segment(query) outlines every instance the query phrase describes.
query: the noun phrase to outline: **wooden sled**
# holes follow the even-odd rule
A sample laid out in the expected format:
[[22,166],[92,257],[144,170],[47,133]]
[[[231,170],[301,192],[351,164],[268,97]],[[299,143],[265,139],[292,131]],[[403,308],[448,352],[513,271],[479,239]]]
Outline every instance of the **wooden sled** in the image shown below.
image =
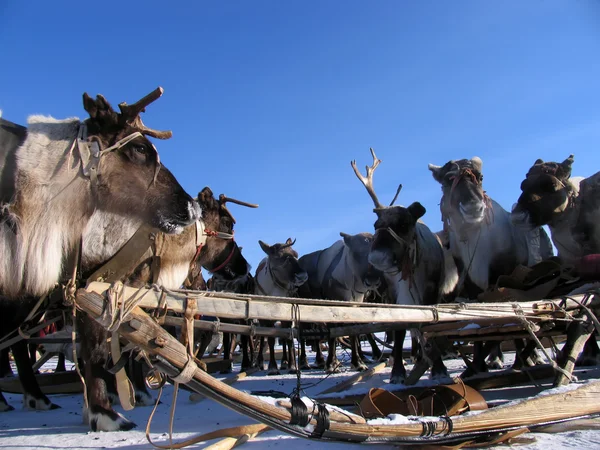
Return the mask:
[[[105,326],[118,325],[118,332],[124,339],[133,343],[153,355],[153,366],[178,382],[185,384],[194,391],[264,424],[293,436],[324,441],[366,443],[405,444],[474,444],[478,445],[494,443],[525,431],[600,415],[600,382],[590,382],[581,386],[570,386],[559,391],[517,403],[497,407],[477,414],[448,417],[415,418],[400,423],[380,424],[338,422],[328,417],[326,405],[320,405],[318,410],[305,417],[293,416],[289,410],[267,403],[218,381],[198,368],[194,360],[189,357],[184,346],[163,329],[136,304],[143,303],[135,300],[136,290],[127,295],[128,290],[121,291],[118,285],[108,294],[110,301],[105,295],[81,289],[77,292],[77,306]],[[552,311],[553,302],[544,301],[522,306],[531,315]],[[356,322],[352,309],[335,301],[325,306],[329,309],[334,308],[349,322]],[[246,318],[253,317],[248,311],[254,311],[248,302],[244,302],[243,314]],[[279,303],[273,315],[284,314],[285,305]],[[186,309],[185,303],[191,295],[187,292],[178,308]],[[122,315],[112,314],[124,300]],[[156,308],[159,294],[154,302],[148,301],[147,307]],[[438,311],[436,321],[440,321],[445,317]],[[315,316],[319,306],[313,304],[309,307],[314,309]],[[195,305],[199,297],[194,297],[191,304]],[[370,318],[362,317],[365,322]],[[461,312],[453,311],[453,315]]]

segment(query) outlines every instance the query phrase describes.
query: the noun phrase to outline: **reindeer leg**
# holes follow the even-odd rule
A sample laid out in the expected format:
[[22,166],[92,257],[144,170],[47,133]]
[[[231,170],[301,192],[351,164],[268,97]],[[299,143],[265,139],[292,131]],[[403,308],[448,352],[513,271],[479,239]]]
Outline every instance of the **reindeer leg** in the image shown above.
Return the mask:
[[245,335],[241,335],[240,344],[242,348],[242,357],[241,372],[244,372],[252,367],[252,348],[250,342],[251,340],[249,336]]
[[328,342],[329,347],[328,351],[328,355],[326,365],[326,373],[330,374],[333,373],[340,373],[340,363],[337,357],[336,350],[336,338],[330,338]]
[[494,341],[491,345],[490,354],[488,360],[488,367],[491,369],[503,369],[503,364],[504,358],[503,353],[500,347],[501,341]]
[[351,363],[354,369],[358,371],[363,371],[368,369],[367,365],[364,362],[361,357],[361,353],[359,336],[355,335],[351,336],[350,335],[351,355]]
[[372,333],[367,333],[366,337],[371,347],[372,351],[372,358],[375,362],[376,361],[380,360],[383,354],[382,353]]
[[88,410],[84,410],[84,420],[88,422],[92,431],[128,431],[137,425],[112,409],[110,403],[105,380],[110,378],[114,381],[114,376],[108,373],[104,368],[108,353],[107,340],[107,333],[100,325],[85,314],[79,314],[79,327],[81,339],[81,357],[85,361],[84,375],[87,388],[88,402]]
[[134,387],[136,406],[153,406],[155,402],[152,396],[148,390],[145,382],[144,371],[144,363],[142,360],[138,361],[132,358],[129,362],[128,368],[129,376]]
[[439,338],[433,338],[431,341],[431,347],[427,355],[432,364],[430,373],[431,379],[438,380],[449,377],[448,372],[443,362],[442,356],[450,345],[447,339],[441,337]]
[[18,372],[19,378],[23,387],[24,394],[23,397],[23,404],[25,409],[40,410],[47,410],[61,408],[53,403],[42,392],[35,377],[28,351],[28,345],[25,341],[21,341],[12,345],[12,350]]
[[598,365],[600,362],[600,349],[597,342],[595,333],[593,333],[586,342],[582,353],[576,362],[576,367],[585,367]]
[[304,371],[308,370],[312,370],[312,368],[308,362],[306,351],[306,340],[304,339],[300,339],[300,356],[299,360],[300,370]]
[[[14,375],[10,366],[9,352],[9,348],[4,348],[0,353],[0,377],[10,376]],[[0,389],[0,412],[4,412],[14,410],[14,407],[8,404]],[[5,336],[5,331],[2,321],[0,319],[0,336]]]
[[12,376],[14,375],[10,364],[9,352],[10,350],[9,348],[5,348],[0,351],[0,378]]
[[287,340],[288,354],[289,362],[290,360],[288,372],[290,374],[296,374],[298,370],[298,367],[296,361],[296,351],[293,340]]
[[[223,350],[223,360],[227,361],[231,359],[231,355],[232,337],[231,333],[224,333],[223,338],[223,342],[222,346]],[[229,367],[221,371],[220,373],[225,374],[231,373],[233,369],[232,364],[229,364]]]
[[256,358],[254,363],[260,370],[264,370],[264,356],[265,344],[267,340],[264,336],[260,336],[259,339],[259,348],[257,353],[256,351]]
[[275,337],[268,337],[267,342],[268,340],[269,352],[269,358],[268,375],[280,375],[275,355]]
[[280,363],[280,366],[281,370],[288,370],[289,366],[289,356],[287,348],[287,340],[283,339],[279,339],[282,347],[282,355]]
[[392,352],[393,358],[393,365],[390,380],[390,384],[403,384],[406,379],[406,372],[402,355],[403,353],[403,346],[404,340],[406,336],[406,330],[394,330],[394,343]]
[[55,372],[66,372],[65,356],[64,353],[59,353],[58,356],[57,361],[57,365],[55,369]]

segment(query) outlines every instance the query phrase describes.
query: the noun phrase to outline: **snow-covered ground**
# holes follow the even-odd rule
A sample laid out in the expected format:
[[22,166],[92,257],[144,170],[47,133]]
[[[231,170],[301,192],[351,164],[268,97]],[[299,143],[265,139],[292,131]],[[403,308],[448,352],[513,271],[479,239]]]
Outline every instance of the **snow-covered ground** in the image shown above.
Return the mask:
[[[146,439],[144,430],[151,410],[149,407],[137,408],[124,414],[138,424],[137,428],[129,432],[92,433],[82,421],[82,395],[53,395],[52,401],[61,406],[60,410],[41,412],[21,410],[22,395],[5,394],[9,403],[15,407],[15,411],[0,414],[0,449],[101,449],[105,448],[144,449],[152,448]],[[193,403],[189,401],[189,392],[179,391],[174,426],[174,440],[184,439],[200,433],[204,433],[222,428],[254,423],[251,419],[236,413],[210,400]],[[515,448],[547,450],[556,450],[561,448],[600,449],[600,428],[596,430],[570,431],[557,434],[530,433],[521,437],[526,443],[514,444]],[[317,442],[293,438],[276,431],[268,432],[243,445],[249,450],[282,447],[291,450],[311,448],[345,449],[362,447],[355,445]],[[267,376],[265,372],[259,372],[238,382],[235,387],[246,392],[274,390],[288,394],[295,388],[296,375]],[[151,438],[155,443],[168,444],[168,425],[173,389],[169,384],[165,390],[152,425]],[[308,396],[313,396],[355,374],[349,371],[327,377],[321,370],[302,374],[302,383]],[[489,390],[485,392],[486,401],[498,404],[524,396],[535,395],[549,385],[544,385],[541,389],[533,385],[525,385],[517,388]],[[343,394],[366,393],[371,387],[387,385],[390,369],[388,368],[367,381],[358,384]],[[579,380],[600,378],[600,369],[576,371]],[[462,362],[452,360],[446,362],[451,375],[457,375],[463,369]],[[346,351],[338,350],[338,356],[348,364]],[[214,442],[195,444],[195,448],[202,448]],[[395,448],[391,446],[379,446],[378,448]],[[510,363],[510,353],[506,359]],[[233,368],[239,370],[239,365]],[[421,383],[428,383],[423,379]]]

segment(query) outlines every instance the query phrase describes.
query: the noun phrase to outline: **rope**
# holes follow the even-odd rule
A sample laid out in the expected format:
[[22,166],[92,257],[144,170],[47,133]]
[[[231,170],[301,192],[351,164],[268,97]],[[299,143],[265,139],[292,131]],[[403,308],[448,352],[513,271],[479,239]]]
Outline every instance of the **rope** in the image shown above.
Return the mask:
[[572,374],[560,367],[551,357],[544,346],[536,335],[534,330],[533,325],[530,321],[526,319],[520,306],[518,303],[512,303],[513,308],[517,317],[522,323],[530,335],[532,339],[535,343],[538,349],[540,349],[547,359],[552,367],[557,371],[564,375],[570,382],[573,380]]
[[[119,281],[112,284],[107,292],[107,300],[106,305],[101,315],[97,320],[100,324],[110,332],[115,332],[126,320],[129,315],[150,291],[141,287],[127,299],[123,299],[124,293],[124,287],[123,283]],[[137,295],[144,290],[141,296]]]

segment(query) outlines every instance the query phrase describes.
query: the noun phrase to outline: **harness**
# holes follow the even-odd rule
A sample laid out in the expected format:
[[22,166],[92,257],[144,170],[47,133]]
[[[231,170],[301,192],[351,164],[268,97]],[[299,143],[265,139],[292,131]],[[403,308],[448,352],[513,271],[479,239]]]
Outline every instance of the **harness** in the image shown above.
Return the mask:
[[[121,139],[111,146],[101,149],[101,142],[96,136],[88,137],[87,132],[87,126],[85,122],[81,122],[77,137],[74,141],[69,151],[70,156],[76,146],[81,160],[82,173],[84,177],[89,178],[91,182],[91,189],[94,196],[97,196],[97,190],[100,161],[102,157],[111,152],[119,149],[136,139],[144,135],[138,131],[132,133]],[[153,182],[155,181],[160,169],[160,159],[155,146],[150,143],[156,157],[156,169]]]
[[405,252],[401,263],[401,280],[408,280],[409,284],[409,288],[412,288],[415,268],[417,267],[420,260],[420,254],[419,247],[417,243],[416,232],[412,242],[409,242],[397,234],[391,227],[383,228],[375,231],[386,230],[392,238],[401,244],[404,244],[408,251]]
[[258,275],[264,268],[265,274],[269,275],[273,283],[289,295],[294,294],[298,288],[289,290],[288,286],[284,286],[277,278],[273,272],[270,263],[267,257],[267,260],[259,265],[257,269],[256,276],[254,277],[256,286],[260,293],[264,295],[269,295],[260,284],[258,277]]

